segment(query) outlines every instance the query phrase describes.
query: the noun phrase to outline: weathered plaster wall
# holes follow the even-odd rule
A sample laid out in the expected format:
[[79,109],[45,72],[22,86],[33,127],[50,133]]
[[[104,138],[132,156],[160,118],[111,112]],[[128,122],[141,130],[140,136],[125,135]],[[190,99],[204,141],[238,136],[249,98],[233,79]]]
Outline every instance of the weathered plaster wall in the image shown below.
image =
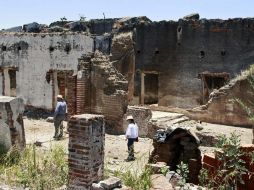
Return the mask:
[[[213,91],[210,99],[207,104],[193,109],[188,111],[187,116],[193,119],[208,122],[216,123],[221,124],[241,126],[252,126],[253,122],[249,118],[245,111],[243,109],[238,103],[233,100],[237,98],[244,102],[248,107],[252,108],[251,102],[253,102],[253,93],[254,95],[253,89],[250,85],[246,78],[242,76],[232,80],[229,84],[224,86],[218,90]],[[240,81],[238,78],[241,78]]]
[[[167,22],[166,21],[149,23],[141,23],[136,28],[136,43],[135,47],[136,55],[136,71],[155,71],[159,73],[159,105],[187,108],[191,108],[200,105],[201,93],[202,88],[200,79],[198,79],[198,74],[205,71],[214,72],[225,72],[229,73],[231,78],[245,69],[254,62],[254,19],[233,19],[224,21],[222,20],[203,20],[192,21],[180,20],[176,22],[171,21]],[[140,92],[140,78],[136,77],[136,92]],[[201,51],[204,51],[204,56],[201,56]],[[224,50],[225,54],[221,55]]]
[[134,83],[135,63],[134,43],[133,36],[133,32],[127,31],[129,32],[121,32],[114,34],[113,39],[112,37],[111,51],[111,55],[110,59],[113,64],[120,73],[127,79],[128,83],[128,99],[131,104],[135,101],[133,96],[134,92]]
[[48,83],[46,80],[46,72],[51,69],[56,70],[72,70],[77,71],[78,59],[82,54],[93,51],[93,39],[90,37],[83,34],[72,33],[66,34],[61,33],[51,34],[23,34],[4,33],[0,35],[0,47],[6,47],[6,51],[3,51],[3,48],[0,48],[0,66],[4,68],[10,67],[14,67],[18,68],[17,76],[17,96],[23,97],[25,104],[48,109],[52,109],[52,80]]
[[16,146],[20,148],[24,148],[25,146],[25,137],[23,121],[22,115],[23,116],[24,107],[23,100],[20,98],[16,98],[5,96],[0,96],[0,144],[6,148],[7,150],[11,148],[11,146]]
[[105,55],[97,51],[93,54],[84,56],[79,60],[79,67],[80,69],[78,73],[77,84],[77,113],[84,113],[101,114],[105,116],[105,120],[106,132],[114,134],[122,134],[124,131],[123,124],[122,120],[127,108],[128,103],[127,98],[128,81],[121,75],[109,60],[109,56]]

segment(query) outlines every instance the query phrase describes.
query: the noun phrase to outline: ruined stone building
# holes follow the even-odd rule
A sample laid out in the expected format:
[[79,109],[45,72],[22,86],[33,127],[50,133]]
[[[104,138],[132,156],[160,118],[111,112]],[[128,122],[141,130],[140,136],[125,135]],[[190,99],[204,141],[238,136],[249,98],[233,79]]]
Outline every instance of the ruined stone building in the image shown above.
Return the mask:
[[[5,30],[0,33],[0,94],[5,95],[22,97],[26,105],[50,110],[54,108],[57,94],[62,94],[67,101],[70,114],[92,113],[105,115],[106,122],[114,134],[122,131],[122,118],[126,111],[127,105],[156,104],[160,106],[177,107],[185,109],[191,109],[208,104],[213,91],[226,85],[254,62],[254,19],[249,18],[243,19],[215,20],[200,19],[197,15],[193,17],[186,17],[177,21],[167,21],[153,22],[145,17],[82,21],[73,22],[65,21],[56,22],[47,26],[34,23]],[[219,104],[219,109],[211,109],[207,106],[200,109],[198,113],[192,112],[197,119],[204,110],[208,109],[201,118],[208,120],[214,117],[214,122],[227,124],[244,125],[251,124],[242,116],[238,116],[236,121],[235,116],[239,115],[240,109],[225,97],[226,91],[230,91],[231,86],[225,91],[222,103]],[[242,95],[243,86],[240,85],[234,89],[238,95]],[[215,118],[213,113],[224,114],[224,117]],[[221,94],[216,97],[221,99]]]

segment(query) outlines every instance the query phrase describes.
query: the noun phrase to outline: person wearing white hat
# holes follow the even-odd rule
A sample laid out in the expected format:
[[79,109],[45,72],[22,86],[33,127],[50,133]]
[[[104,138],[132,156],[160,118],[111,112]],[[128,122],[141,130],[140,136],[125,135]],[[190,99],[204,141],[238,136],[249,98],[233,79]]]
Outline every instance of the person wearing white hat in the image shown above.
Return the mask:
[[128,125],[128,129],[127,127],[126,133],[125,135],[128,142],[127,141],[128,153],[128,159],[127,157],[126,161],[131,161],[135,160],[134,153],[134,144],[135,140],[137,143],[138,139],[138,127],[136,123],[135,123],[133,118],[130,114],[130,116],[127,116],[126,120],[127,120],[129,124]]
[[55,140],[60,140],[63,136],[63,122],[66,117],[67,111],[67,106],[65,101],[64,100],[62,95],[57,95],[57,103],[56,108],[54,114],[54,121],[55,133],[53,138],[57,139]]

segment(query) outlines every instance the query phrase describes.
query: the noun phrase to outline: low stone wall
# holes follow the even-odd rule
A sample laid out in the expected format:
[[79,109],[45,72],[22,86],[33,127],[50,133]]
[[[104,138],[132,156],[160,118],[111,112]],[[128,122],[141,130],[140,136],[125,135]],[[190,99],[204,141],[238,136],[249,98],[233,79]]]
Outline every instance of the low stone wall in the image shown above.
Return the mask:
[[104,117],[100,115],[82,114],[84,115],[76,115],[71,117],[68,124],[69,138],[69,156],[68,160],[69,166],[69,180],[68,189],[71,190],[78,189],[87,190],[91,189],[92,183],[102,180],[104,167],[104,156],[105,134],[105,130]]
[[17,147],[22,149],[24,148],[26,143],[25,138],[24,128],[23,121],[24,104],[22,99],[21,98],[17,98],[5,96],[0,96],[0,145],[2,146],[7,150],[11,148],[13,146],[17,146]]

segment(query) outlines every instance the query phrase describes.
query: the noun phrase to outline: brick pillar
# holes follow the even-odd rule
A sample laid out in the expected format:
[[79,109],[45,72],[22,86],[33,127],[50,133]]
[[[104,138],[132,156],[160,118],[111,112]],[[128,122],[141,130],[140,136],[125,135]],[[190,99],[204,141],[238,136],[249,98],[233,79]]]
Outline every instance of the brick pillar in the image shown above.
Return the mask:
[[71,116],[76,114],[76,84],[77,76],[75,75],[73,76],[68,76],[67,79],[67,93],[66,98],[68,105],[68,116]]
[[72,190],[76,189],[89,190],[93,182],[97,182],[101,180],[103,176],[104,162],[104,154],[105,134],[104,117],[100,115],[82,114],[84,115],[76,115],[71,117],[68,124],[69,138],[69,156],[68,160],[69,164],[69,180],[68,189]]

